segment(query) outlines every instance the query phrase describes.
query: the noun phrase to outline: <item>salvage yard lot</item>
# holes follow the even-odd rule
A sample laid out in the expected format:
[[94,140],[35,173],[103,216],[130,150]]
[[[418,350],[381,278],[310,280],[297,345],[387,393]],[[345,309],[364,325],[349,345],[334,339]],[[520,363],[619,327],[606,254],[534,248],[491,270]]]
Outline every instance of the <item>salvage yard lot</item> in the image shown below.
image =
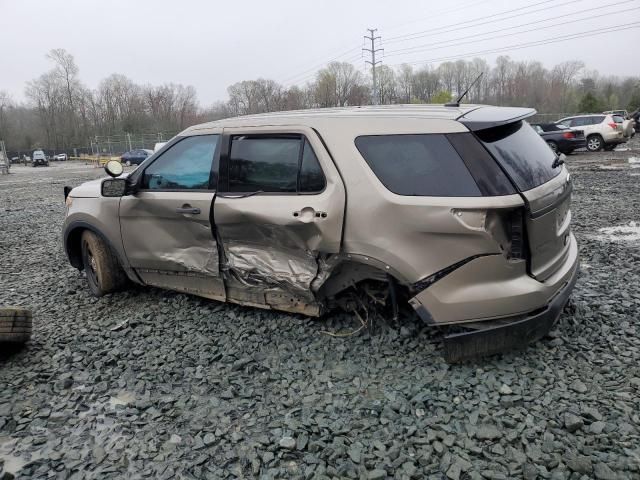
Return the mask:
[[18,477],[59,478],[218,478],[230,477],[299,478],[528,478],[640,478],[640,329],[637,318],[640,302],[640,167],[640,141],[635,139],[623,151],[573,154],[566,159],[574,180],[573,227],[580,245],[582,268],[572,302],[549,337],[524,350],[452,367],[442,360],[437,333],[416,321],[379,326],[346,339],[327,336],[321,331],[347,331],[359,325],[356,319],[340,313],[317,319],[220,303],[151,288],[130,287],[127,291],[97,299],[90,296],[84,277],[69,265],[62,250],[60,232],[64,214],[63,187],[105,175],[101,170],[73,162],[51,164],[51,168],[12,167],[12,175],[0,176],[0,305],[21,305],[34,310],[34,337],[24,350],[0,349],[0,471],[16,472]]

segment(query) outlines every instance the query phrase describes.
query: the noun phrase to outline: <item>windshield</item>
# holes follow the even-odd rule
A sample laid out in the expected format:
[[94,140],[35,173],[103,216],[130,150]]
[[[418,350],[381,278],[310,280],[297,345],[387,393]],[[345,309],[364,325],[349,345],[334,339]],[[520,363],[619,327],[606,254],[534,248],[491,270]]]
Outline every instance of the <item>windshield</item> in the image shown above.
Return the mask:
[[556,156],[544,141],[526,121],[516,122],[475,132],[478,137],[501,165],[514,182],[520,191],[527,191],[547,182],[560,173],[562,168],[554,167]]

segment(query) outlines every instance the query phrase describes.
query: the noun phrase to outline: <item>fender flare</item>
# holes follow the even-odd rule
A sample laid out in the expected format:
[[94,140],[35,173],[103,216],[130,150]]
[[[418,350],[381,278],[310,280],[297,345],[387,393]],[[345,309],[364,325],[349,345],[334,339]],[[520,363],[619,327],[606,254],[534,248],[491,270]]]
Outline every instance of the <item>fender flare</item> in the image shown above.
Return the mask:
[[83,230],[89,230],[97,235],[115,254],[118,259],[123,270],[128,271],[128,264],[105,235],[96,227],[90,223],[85,221],[77,220],[68,224],[65,228],[63,235],[63,246],[68,259],[72,266],[79,270],[83,269],[81,254],[80,250],[77,246],[79,243],[79,238],[76,239],[75,236],[80,234]]

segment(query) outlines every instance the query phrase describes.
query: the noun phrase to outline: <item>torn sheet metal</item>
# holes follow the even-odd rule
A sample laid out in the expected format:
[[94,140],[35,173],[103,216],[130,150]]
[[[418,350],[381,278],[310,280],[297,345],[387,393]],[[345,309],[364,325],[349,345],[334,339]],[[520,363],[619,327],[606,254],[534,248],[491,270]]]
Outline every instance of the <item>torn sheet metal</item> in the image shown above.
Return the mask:
[[292,293],[308,300],[315,300],[311,290],[311,284],[318,272],[317,262],[314,254],[305,250],[292,250],[281,248],[276,249],[262,245],[253,245],[245,242],[225,241],[225,254],[226,258],[225,273],[247,287],[252,288],[262,288],[275,287]]

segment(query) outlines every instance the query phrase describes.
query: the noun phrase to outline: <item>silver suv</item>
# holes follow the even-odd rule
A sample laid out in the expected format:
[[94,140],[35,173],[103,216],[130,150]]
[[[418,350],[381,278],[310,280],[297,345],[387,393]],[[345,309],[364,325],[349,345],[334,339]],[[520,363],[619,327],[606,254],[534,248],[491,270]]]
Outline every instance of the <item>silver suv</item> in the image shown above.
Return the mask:
[[318,316],[338,305],[348,309],[368,308],[366,302],[387,306],[394,316],[407,303],[428,325],[461,327],[466,331],[445,337],[446,357],[455,361],[476,353],[491,353],[526,344],[548,332],[570,296],[578,271],[578,248],[570,227],[571,180],[561,158],[555,155],[524,119],[536,113],[533,109],[480,106],[442,106],[424,105],[313,110],[267,114],[228,119],[192,127],[179,134],[125,178],[117,161],[106,166],[113,178],[93,181],[65,191],[68,208],[63,233],[65,249],[72,266],[87,272],[89,287],[96,296],[111,292],[128,280],[229,302]]

